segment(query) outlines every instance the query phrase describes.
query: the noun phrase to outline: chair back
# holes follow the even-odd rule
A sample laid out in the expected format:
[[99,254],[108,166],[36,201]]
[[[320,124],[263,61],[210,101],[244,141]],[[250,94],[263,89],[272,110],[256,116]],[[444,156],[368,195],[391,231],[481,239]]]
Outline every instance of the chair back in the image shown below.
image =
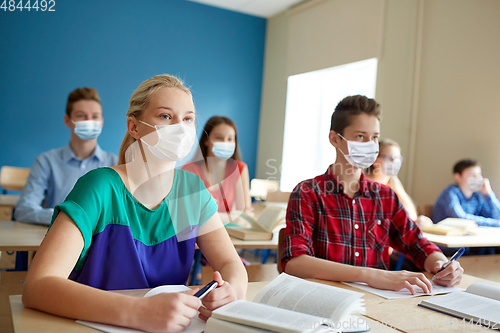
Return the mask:
[[0,170],[0,185],[3,189],[4,195],[8,190],[15,191],[21,191],[23,188],[26,182],[30,172],[30,168],[26,168],[7,166],[2,166]]
[[282,253],[282,246],[284,242],[285,232],[285,228],[281,228],[279,232],[278,242],[277,255],[277,268],[279,273],[281,274],[283,271],[281,263]]
[[423,215],[429,217],[431,217],[433,209],[433,205],[429,205],[429,204],[427,205],[421,205],[417,206],[417,211],[418,215]]
[[267,193],[266,202],[279,202],[288,203],[291,192],[271,191],[270,191]]

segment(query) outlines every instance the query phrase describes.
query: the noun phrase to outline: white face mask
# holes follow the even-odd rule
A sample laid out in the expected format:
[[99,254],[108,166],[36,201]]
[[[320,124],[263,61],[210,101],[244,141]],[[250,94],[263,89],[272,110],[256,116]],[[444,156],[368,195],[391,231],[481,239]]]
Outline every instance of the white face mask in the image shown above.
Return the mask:
[[216,157],[223,159],[227,159],[234,155],[235,147],[235,142],[213,142],[213,146],[212,151]]
[[91,140],[97,138],[100,134],[102,130],[102,121],[89,120],[87,121],[81,121],[73,122],[75,125],[74,133],[79,136],[82,140]]
[[466,180],[468,181],[467,185],[470,190],[474,192],[477,192],[481,190],[483,186],[484,182],[484,180],[482,176],[478,176],[480,177],[470,177]]
[[382,167],[382,172],[386,175],[392,177],[396,176],[401,168],[402,160],[400,159],[389,162],[391,161],[385,161],[383,166]]
[[147,145],[152,154],[158,158],[169,162],[182,160],[191,150],[196,138],[196,133],[195,128],[184,125],[180,123],[172,125],[151,125],[140,120],[140,122],[151,127],[155,128],[158,136],[158,141],[155,145],[151,145],[141,138],[141,141]]
[[348,155],[345,154],[339,149],[346,159],[352,166],[360,168],[367,168],[373,164],[378,157],[379,147],[380,146],[371,140],[367,142],[347,141],[342,135],[337,134],[348,143]]

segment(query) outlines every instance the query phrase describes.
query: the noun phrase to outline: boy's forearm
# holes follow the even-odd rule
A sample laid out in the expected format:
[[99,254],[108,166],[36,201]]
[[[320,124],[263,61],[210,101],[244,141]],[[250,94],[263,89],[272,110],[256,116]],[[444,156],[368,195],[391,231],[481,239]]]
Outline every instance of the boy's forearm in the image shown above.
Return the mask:
[[435,267],[437,261],[442,261],[447,262],[448,260],[445,255],[442,252],[436,251],[430,254],[426,259],[424,263],[424,267],[425,271],[435,273],[434,271],[434,267]]
[[339,263],[309,256],[310,255],[303,255],[292,259],[285,265],[285,273],[304,278],[310,278],[334,281],[357,282],[363,282],[367,283],[371,272],[375,269],[364,267],[358,267]]

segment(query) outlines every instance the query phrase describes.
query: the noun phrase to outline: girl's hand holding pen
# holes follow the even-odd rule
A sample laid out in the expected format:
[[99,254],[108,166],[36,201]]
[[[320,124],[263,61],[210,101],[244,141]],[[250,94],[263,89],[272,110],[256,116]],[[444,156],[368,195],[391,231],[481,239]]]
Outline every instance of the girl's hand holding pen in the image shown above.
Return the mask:
[[203,306],[198,309],[200,313],[199,318],[203,320],[207,320],[211,315],[212,311],[224,305],[233,301],[237,300],[237,295],[236,291],[228,282],[223,280],[220,273],[216,270],[213,274],[213,281],[216,281],[218,284],[217,288],[212,291],[202,300]]

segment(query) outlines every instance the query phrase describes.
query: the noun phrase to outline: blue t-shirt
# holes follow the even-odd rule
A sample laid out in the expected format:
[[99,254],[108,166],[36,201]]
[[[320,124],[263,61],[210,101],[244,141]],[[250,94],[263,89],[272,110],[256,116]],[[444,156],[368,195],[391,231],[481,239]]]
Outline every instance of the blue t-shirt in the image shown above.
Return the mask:
[[474,220],[480,226],[484,226],[499,227],[500,215],[500,203],[493,192],[489,195],[484,195],[479,192],[474,192],[470,198],[466,198],[465,196],[457,185],[451,185],[443,191],[438,198],[433,208],[432,216],[432,220],[436,223],[449,217],[454,218],[460,218]]
[[61,210],[72,219],[80,230],[84,239],[84,247],[76,264],[69,278],[80,283],[107,290],[149,288],[165,284],[186,284],[194,255],[195,245],[198,229],[217,212],[217,205],[198,176],[181,170],[175,170],[174,181],[170,192],[156,210],[151,210],[135,199],[125,186],[119,174],[111,168],[100,168],[89,172],[80,178],[64,203],[55,206],[52,222]]
[[58,204],[62,203],[70,192],[79,178],[84,175],[89,171],[101,167],[107,167],[116,165],[118,158],[115,154],[103,151],[97,143],[97,145],[92,155],[84,160],[77,158],[69,145],[45,152],[38,156],[30,171],[30,173],[14,212],[16,220],[24,222],[33,223],[49,224],[53,213],[53,208]]

